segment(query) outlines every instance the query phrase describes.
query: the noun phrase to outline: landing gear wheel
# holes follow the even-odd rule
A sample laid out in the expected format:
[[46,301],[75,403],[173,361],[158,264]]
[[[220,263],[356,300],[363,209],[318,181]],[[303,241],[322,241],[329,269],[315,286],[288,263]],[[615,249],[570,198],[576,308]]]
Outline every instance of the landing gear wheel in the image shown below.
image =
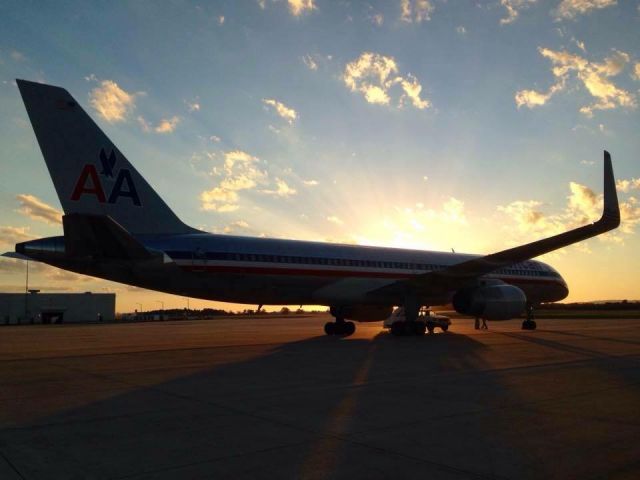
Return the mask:
[[327,322],[324,327],[324,330],[327,336],[328,334],[329,336],[334,335],[335,331],[335,325],[337,325],[333,322]]
[[429,334],[433,334],[435,329],[435,327],[431,325],[430,325],[426,327],[429,333]]
[[404,333],[404,323],[406,322],[400,321],[395,321],[391,326],[391,333],[395,336],[402,336]]
[[339,322],[327,322],[324,327],[324,330],[327,335],[331,335],[350,336],[355,332],[356,328],[354,322],[347,322],[341,321]]
[[343,334],[347,336],[349,336],[355,333],[356,328],[354,323],[352,322],[345,322],[343,326],[344,326],[344,329]]
[[415,331],[415,322],[408,321],[404,321],[404,329],[403,334],[406,336],[410,336],[414,335]]
[[442,331],[444,332],[448,331],[448,325],[445,325],[441,327]]

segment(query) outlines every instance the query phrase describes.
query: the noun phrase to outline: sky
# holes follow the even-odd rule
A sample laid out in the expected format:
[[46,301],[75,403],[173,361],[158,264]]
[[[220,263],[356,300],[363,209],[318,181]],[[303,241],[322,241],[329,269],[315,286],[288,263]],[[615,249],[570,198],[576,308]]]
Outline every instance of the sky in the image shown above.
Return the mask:
[[[0,251],[12,251],[17,241],[62,234],[61,209],[15,84],[16,77],[63,86],[76,98],[183,221],[197,228],[216,233],[401,247],[486,254],[548,236],[598,219],[602,204],[602,149],[612,152],[622,214],[622,226],[616,231],[542,257],[560,271],[570,286],[568,301],[640,299],[640,112],[640,2],[633,0],[490,0],[482,1],[412,0],[360,1],[298,0],[68,2],[5,1],[0,7]],[[118,312],[187,306],[187,299],[77,275],[30,262],[30,287],[50,291],[116,292]],[[25,291],[25,264],[4,258],[0,262],[0,291]],[[190,307],[239,308],[244,307],[192,299]]]

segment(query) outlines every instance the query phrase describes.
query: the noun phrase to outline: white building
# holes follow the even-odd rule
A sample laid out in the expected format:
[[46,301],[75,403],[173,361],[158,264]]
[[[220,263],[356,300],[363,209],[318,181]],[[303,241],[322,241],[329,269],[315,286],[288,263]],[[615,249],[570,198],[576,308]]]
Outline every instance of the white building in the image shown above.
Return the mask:
[[115,317],[115,293],[39,293],[35,290],[28,294],[22,293],[0,293],[0,324],[59,323],[85,323],[103,321],[113,321]]

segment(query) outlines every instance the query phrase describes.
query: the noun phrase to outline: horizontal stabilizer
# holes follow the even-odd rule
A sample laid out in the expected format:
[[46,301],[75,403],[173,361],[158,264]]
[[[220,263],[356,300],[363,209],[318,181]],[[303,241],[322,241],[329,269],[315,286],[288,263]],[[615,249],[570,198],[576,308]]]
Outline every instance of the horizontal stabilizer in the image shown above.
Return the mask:
[[63,223],[66,254],[75,257],[83,257],[87,256],[114,259],[143,260],[157,256],[148,250],[126,230],[109,216],[84,214],[68,214],[63,216]]
[[28,256],[17,252],[6,252],[0,255],[0,256],[14,259],[23,260],[30,261],[28,260],[35,261],[39,261]]

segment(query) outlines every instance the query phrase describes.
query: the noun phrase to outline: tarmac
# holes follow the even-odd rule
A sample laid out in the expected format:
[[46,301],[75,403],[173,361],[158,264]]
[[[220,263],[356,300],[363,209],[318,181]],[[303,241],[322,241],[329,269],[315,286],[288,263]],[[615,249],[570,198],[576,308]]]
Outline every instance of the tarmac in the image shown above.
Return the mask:
[[538,331],[521,331],[519,321],[489,322],[489,331],[475,331],[471,320],[455,320],[449,332],[417,337],[392,337],[378,323],[358,324],[358,331],[349,338],[325,337],[321,330],[327,316],[293,316],[127,324],[22,326],[0,327],[0,479],[128,479],[203,478],[264,479],[537,478],[640,478],[640,320],[538,320]]

